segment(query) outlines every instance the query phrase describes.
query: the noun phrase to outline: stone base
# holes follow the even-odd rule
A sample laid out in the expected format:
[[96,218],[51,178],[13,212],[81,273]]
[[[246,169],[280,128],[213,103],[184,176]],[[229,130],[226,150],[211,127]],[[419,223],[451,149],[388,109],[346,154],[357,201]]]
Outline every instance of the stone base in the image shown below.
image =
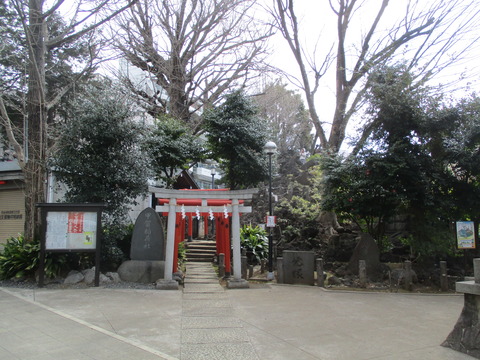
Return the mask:
[[447,338],[442,344],[442,346],[448,347],[460,352],[467,354],[476,358],[480,359],[480,296],[466,293],[464,296],[464,307],[460,316],[453,330]]
[[165,261],[137,260],[129,260],[121,264],[117,271],[122,281],[130,282],[147,283],[153,283],[159,279],[161,279],[164,277],[164,273]]
[[156,289],[159,290],[178,290],[179,288],[178,282],[174,280],[165,280],[161,279],[156,282]]
[[249,288],[249,282],[243,279],[237,280],[233,279],[227,281],[227,288],[230,289],[242,289]]

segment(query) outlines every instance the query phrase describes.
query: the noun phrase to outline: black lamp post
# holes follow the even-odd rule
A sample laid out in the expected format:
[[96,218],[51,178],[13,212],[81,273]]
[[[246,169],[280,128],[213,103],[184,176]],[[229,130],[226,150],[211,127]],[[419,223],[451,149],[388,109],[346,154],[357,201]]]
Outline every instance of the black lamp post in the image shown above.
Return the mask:
[[[269,156],[269,217],[273,216],[272,190],[272,155],[274,155],[276,151],[277,147],[275,143],[270,141],[265,144],[264,148],[264,152]],[[273,248],[272,225],[269,226],[268,243],[268,269],[267,280],[274,280],[273,267]],[[268,220],[267,223],[268,226]]]

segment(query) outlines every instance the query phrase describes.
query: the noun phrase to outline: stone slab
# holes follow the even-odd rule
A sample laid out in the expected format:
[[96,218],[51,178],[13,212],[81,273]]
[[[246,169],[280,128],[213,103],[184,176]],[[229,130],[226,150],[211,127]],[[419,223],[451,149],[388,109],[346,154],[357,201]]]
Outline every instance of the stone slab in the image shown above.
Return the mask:
[[203,293],[220,292],[224,292],[224,289],[218,284],[189,284],[188,286],[186,285],[184,289],[184,293],[199,292]]
[[245,330],[241,328],[211,328],[207,329],[187,329],[182,331],[182,344],[186,344],[190,343],[199,344],[228,343],[237,342],[248,342],[249,340],[248,336]]
[[214,271],[200,270],[199,268],[199,270],[187,268],[186,271],[189,275],[190,276],[217,276],[215,272]]
[[196,275],[188,274],[188,276],[186,273],[186,277],[190,278],[188,279],[213,279],[218,280],[218,277],[216,275],[212,274],[194,274]]
[[152,208],[146,208],[138,216],[134,226],[132,237],[130,253],[130,258],[133,260],[152,260],[156,261],[165,260],[165,246],[164,231],[159,214]]
[[219,279],[215,277],[189,277],[189,276],[185,278],[186,283],[187,282],[202,282],[215,283],[219,283]]
[[182,319],[182,329],[202,329],[209,328],[213,329],[217,328],[221,329],[226,328],[234,328],[241,327],[241,323],[238,319],[233,317],[207,316],[184,316]]
[[192,285],[211,284],[211,281],[204,279],[200,279],[202,280],[190,280],[184,281],[184,286],[187,287]]
[[189,308],[183,309],[183,313],[182,311],[183,316],[207,316],[211,317],[214,316],[221,317],[226,316],[230,316],[232,312],[232,308],[230,307],[209,308],[201,307],[196,307],[194,308]]
[[310,251],[283,251],[283,281],[287,284],[295,284],[314,285],[315,258],[315,254]]
[[242,343],[237,343],[233,344],[185,344],[181,350],[181,359],[184,360],[246,360],[244,359],[255,360],[259,359],[253,348]]
[[228,299],[228,297],[224,290],[223,292],[219,292],[201,293],[199,292],[183,293],[183,300],[205,300],[210,299],[208,300],[224,299]]
[[231,280],[227,281],[227,288],[230,289],[245,289],[249,288],[249,282],[243,279],[239,279],[241,280]]
[[183,304],[183,309],[193,308],[204,307],[214,308],[225,307],[230,307],[230,303],[227,299],[223,298],[225,299],[217,299],[195,300],[188,300],[184,299]]
[[158,290],[178,290],[179,288],[178,282],[174,280],[165,280],[163,279],[158,281],[157,280],[155,288]]
[[480,285],[479,283],[475,283],[475,281],[466,281],[462,282],[456,282],[456,290],[457,292],[471,294],[480,296]]
[[211,280],[209,281],[205,279],[200,279],[202,280],[190,280],[184,281],[184,285],[185,287],[189,287],[193,285],[209,285],[213,282]]

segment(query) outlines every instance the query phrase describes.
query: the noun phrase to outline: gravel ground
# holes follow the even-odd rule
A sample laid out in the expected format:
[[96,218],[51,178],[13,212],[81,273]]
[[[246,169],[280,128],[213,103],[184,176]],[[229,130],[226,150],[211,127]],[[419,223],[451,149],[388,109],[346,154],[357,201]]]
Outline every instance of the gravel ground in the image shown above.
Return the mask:
[[[103,288],[132,289],[140,289],[155,290],[155,283],[147,284],[127,282],[122,282],[112,283],[101,283],[99,287]],[[62,279],[55,279],[45,283],[44,288],[49,289],[85,289],[90,288],[95,286],[93,285],[89,285],[83,282],[75,284],[64,284]],[[38,288],[38,284],[32,279],[25,280],[6,280],[0,281],[0,287],[11,288],[15,288],[34,289]]]

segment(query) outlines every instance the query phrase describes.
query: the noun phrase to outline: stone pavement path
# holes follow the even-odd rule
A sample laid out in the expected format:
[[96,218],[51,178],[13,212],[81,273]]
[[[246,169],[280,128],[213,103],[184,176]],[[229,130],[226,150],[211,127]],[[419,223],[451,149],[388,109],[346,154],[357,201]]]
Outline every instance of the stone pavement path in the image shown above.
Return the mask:
[[126,338],[100,327],[74,317],[45,305],[29,300],[18,294],[4,289],[0,289],[0,359],[5,360],[91,360],[95,359],[110,360],[129,360],[134,359],[151,360],[166,359],[171,360],[175,359],[141,342]]
[[246,359],[253,360],[259,359],[251,343],[248,335],[238,318],[233,315],[233,310],[228,297],[221,285],[211,263],[190,262],[186,263],[186,275],[182,298],[181,360],[242,360]]

